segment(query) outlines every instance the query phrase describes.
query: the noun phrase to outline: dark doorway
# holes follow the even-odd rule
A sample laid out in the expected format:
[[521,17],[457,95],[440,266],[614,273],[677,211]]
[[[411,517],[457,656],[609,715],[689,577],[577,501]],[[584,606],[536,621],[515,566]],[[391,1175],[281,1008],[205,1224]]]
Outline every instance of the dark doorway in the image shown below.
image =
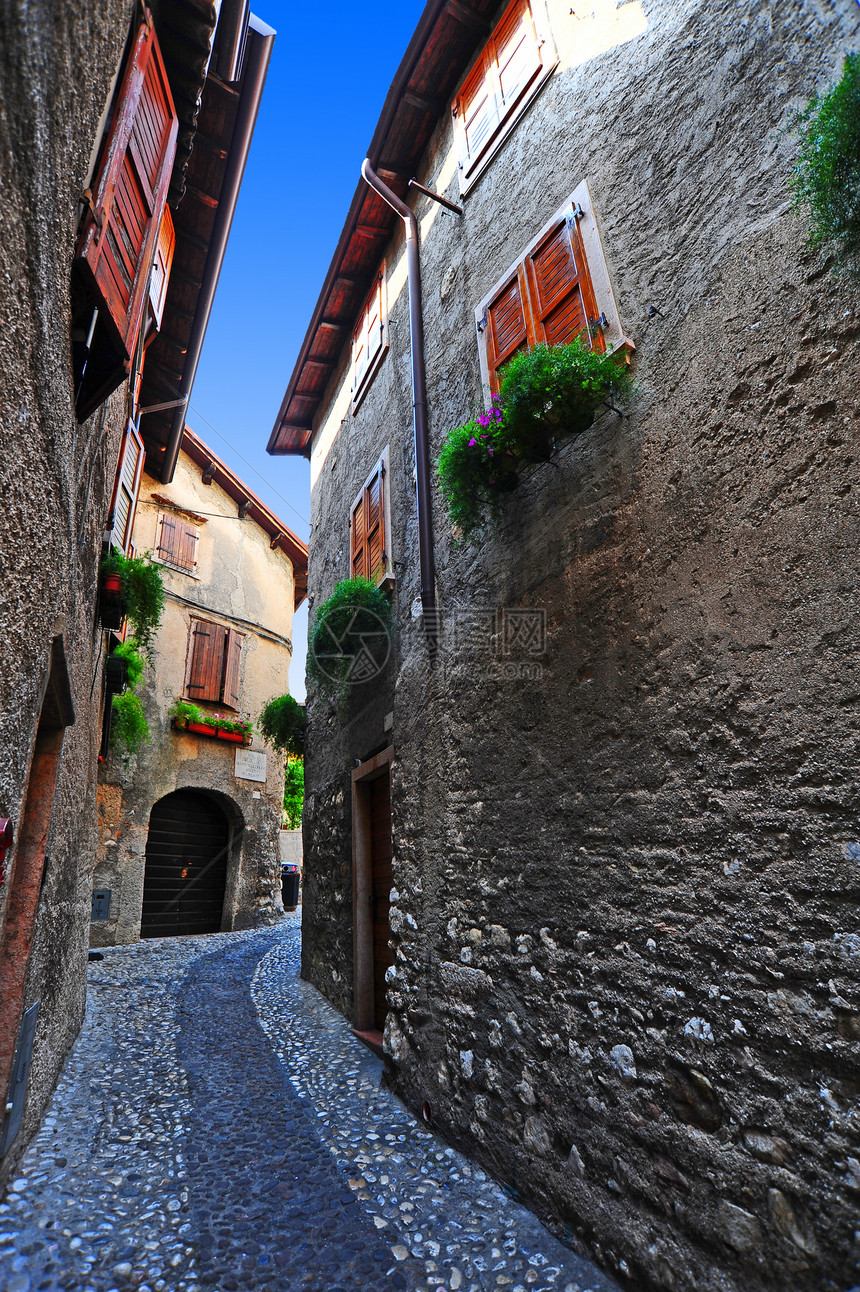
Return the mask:
[[390,776],[387,771],[384,775],[370,782],[371,868],[371,892],[373,931],[374,1020],[376,1029],[383,1030],[387,1011],[385,973],[394,960],[389,944],[390,933],[389,922],[390,896],[392,885],[392,845]]
[[201,791],[179,790],[160,799],[151,810],[146,854],[141,931],[141,938],[213,933],[221,930],[231,832],[229,823],[223,811],[211,797]]
[[389,941],[391,935],[389,922],[392,861],[391,765],[394,751],[389,748],[361,764],[353,770],[354,951],[355,996],[354,1001],[354,1029],[370,1044],[381,1045],[387,1010],[385,973],[394,960]]

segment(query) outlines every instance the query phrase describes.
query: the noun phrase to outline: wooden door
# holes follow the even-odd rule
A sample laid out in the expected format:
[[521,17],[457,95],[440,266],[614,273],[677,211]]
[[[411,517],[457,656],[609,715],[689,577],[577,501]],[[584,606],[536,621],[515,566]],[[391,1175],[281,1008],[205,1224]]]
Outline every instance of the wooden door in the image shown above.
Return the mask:
[[155,804],[151,812],[146,852],[141,938],[213,933],[221,930],[230,838],[228,820],[215,802],[205,794],[191,790],[181,790],[168,795]]
[[370,797],[371,893],[372,915],[374,1019],[376,1029],[383,1031],[387,1012],[385,971],[394,961],[389,945],[390,932],[389,923],[390,893],[392,886],[392,840],[390,774],[386,768],[385,773],[369,783]]

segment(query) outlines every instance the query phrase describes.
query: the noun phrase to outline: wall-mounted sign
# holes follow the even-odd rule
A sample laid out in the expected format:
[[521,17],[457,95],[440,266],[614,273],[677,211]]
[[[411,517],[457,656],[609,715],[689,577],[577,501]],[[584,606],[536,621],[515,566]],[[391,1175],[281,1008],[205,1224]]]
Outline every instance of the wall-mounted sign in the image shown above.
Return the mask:
[[235,753],[234,774],[235,778],[249,780],[257,782],[265,782],[267,777],[267,757],[266,752],[247,749],[237,749]]

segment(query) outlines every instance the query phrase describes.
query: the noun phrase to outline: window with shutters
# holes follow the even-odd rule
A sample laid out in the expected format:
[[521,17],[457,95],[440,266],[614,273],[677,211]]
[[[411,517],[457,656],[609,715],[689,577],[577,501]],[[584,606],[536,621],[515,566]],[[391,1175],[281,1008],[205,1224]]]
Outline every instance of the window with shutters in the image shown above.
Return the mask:
[[633,350],[632,344],[624,337],[605,261],[587,183],[583,182],[477,307],[475,313],[482,378],[490,393],[498,391],[502,369],[513,354],[542,342],[550,345],[566,343],[583,334],[596,349]]
[[133,422],[129,421],[123,437],[117,468],[107,526],[107,542],[128,556],[132,550],[132,534],[145,454],[142,439]]
[[184,698],[196,702],[212,702],[235,711],[240,710],[241,661],[243,634],[216,622],[195,618],[191,620]]
[[159,513],[156,538],[155,556],[158,561],[188,573],[195,573],[197,568],[197,550],[199,539],[199,528],[179,515],[168,512]]
[[386,449],[353,502],[350,512],[350,577],[362,576],[380,582],[391,574],[390,539],[388,504],[388,450]]
[[[73,270],[73,328],[76,412],[80,421],[89,416],[128,375],[132,367],[149,296],[150,278],[154,260],[159,256],[159,276],[169,271],[171,226],[163,221],[176,146],[178,122],[165,69],[151,17],[147,14],[132,39],[93,186],[83,194],[84,210]],[[155,318],[163,301],[164,283],[156,281]]]
[[453,111],[460,149],[459,170],[461,192],[467,192],[485,164],[495,152],[557,64],[558,58],[546,20],[542,0],[514,0],[498,23],[456,98]]
[[386,284],[386,270],[384,262],[380,269],[373,287],[363,308],[352,337],[352,397],[353,413],[357,409],[388,347]]

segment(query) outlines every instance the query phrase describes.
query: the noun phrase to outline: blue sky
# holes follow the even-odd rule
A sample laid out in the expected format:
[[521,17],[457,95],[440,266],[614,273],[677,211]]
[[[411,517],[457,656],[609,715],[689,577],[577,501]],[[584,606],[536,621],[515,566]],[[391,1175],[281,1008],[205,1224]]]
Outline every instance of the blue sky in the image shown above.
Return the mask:
[[[255,0],[253,10],[278,32],[258,122],[192,397],[188,423],[303,540],[308,541],[309,467],[303,458],[267,456],[265,447],[336,243],[387,91],[423,8],[423,0],[374,0],[371,22],[366,8],[336,0],[321,8],[284,0]],[[290,692],[303,700],[307,605],[295,617]]]

